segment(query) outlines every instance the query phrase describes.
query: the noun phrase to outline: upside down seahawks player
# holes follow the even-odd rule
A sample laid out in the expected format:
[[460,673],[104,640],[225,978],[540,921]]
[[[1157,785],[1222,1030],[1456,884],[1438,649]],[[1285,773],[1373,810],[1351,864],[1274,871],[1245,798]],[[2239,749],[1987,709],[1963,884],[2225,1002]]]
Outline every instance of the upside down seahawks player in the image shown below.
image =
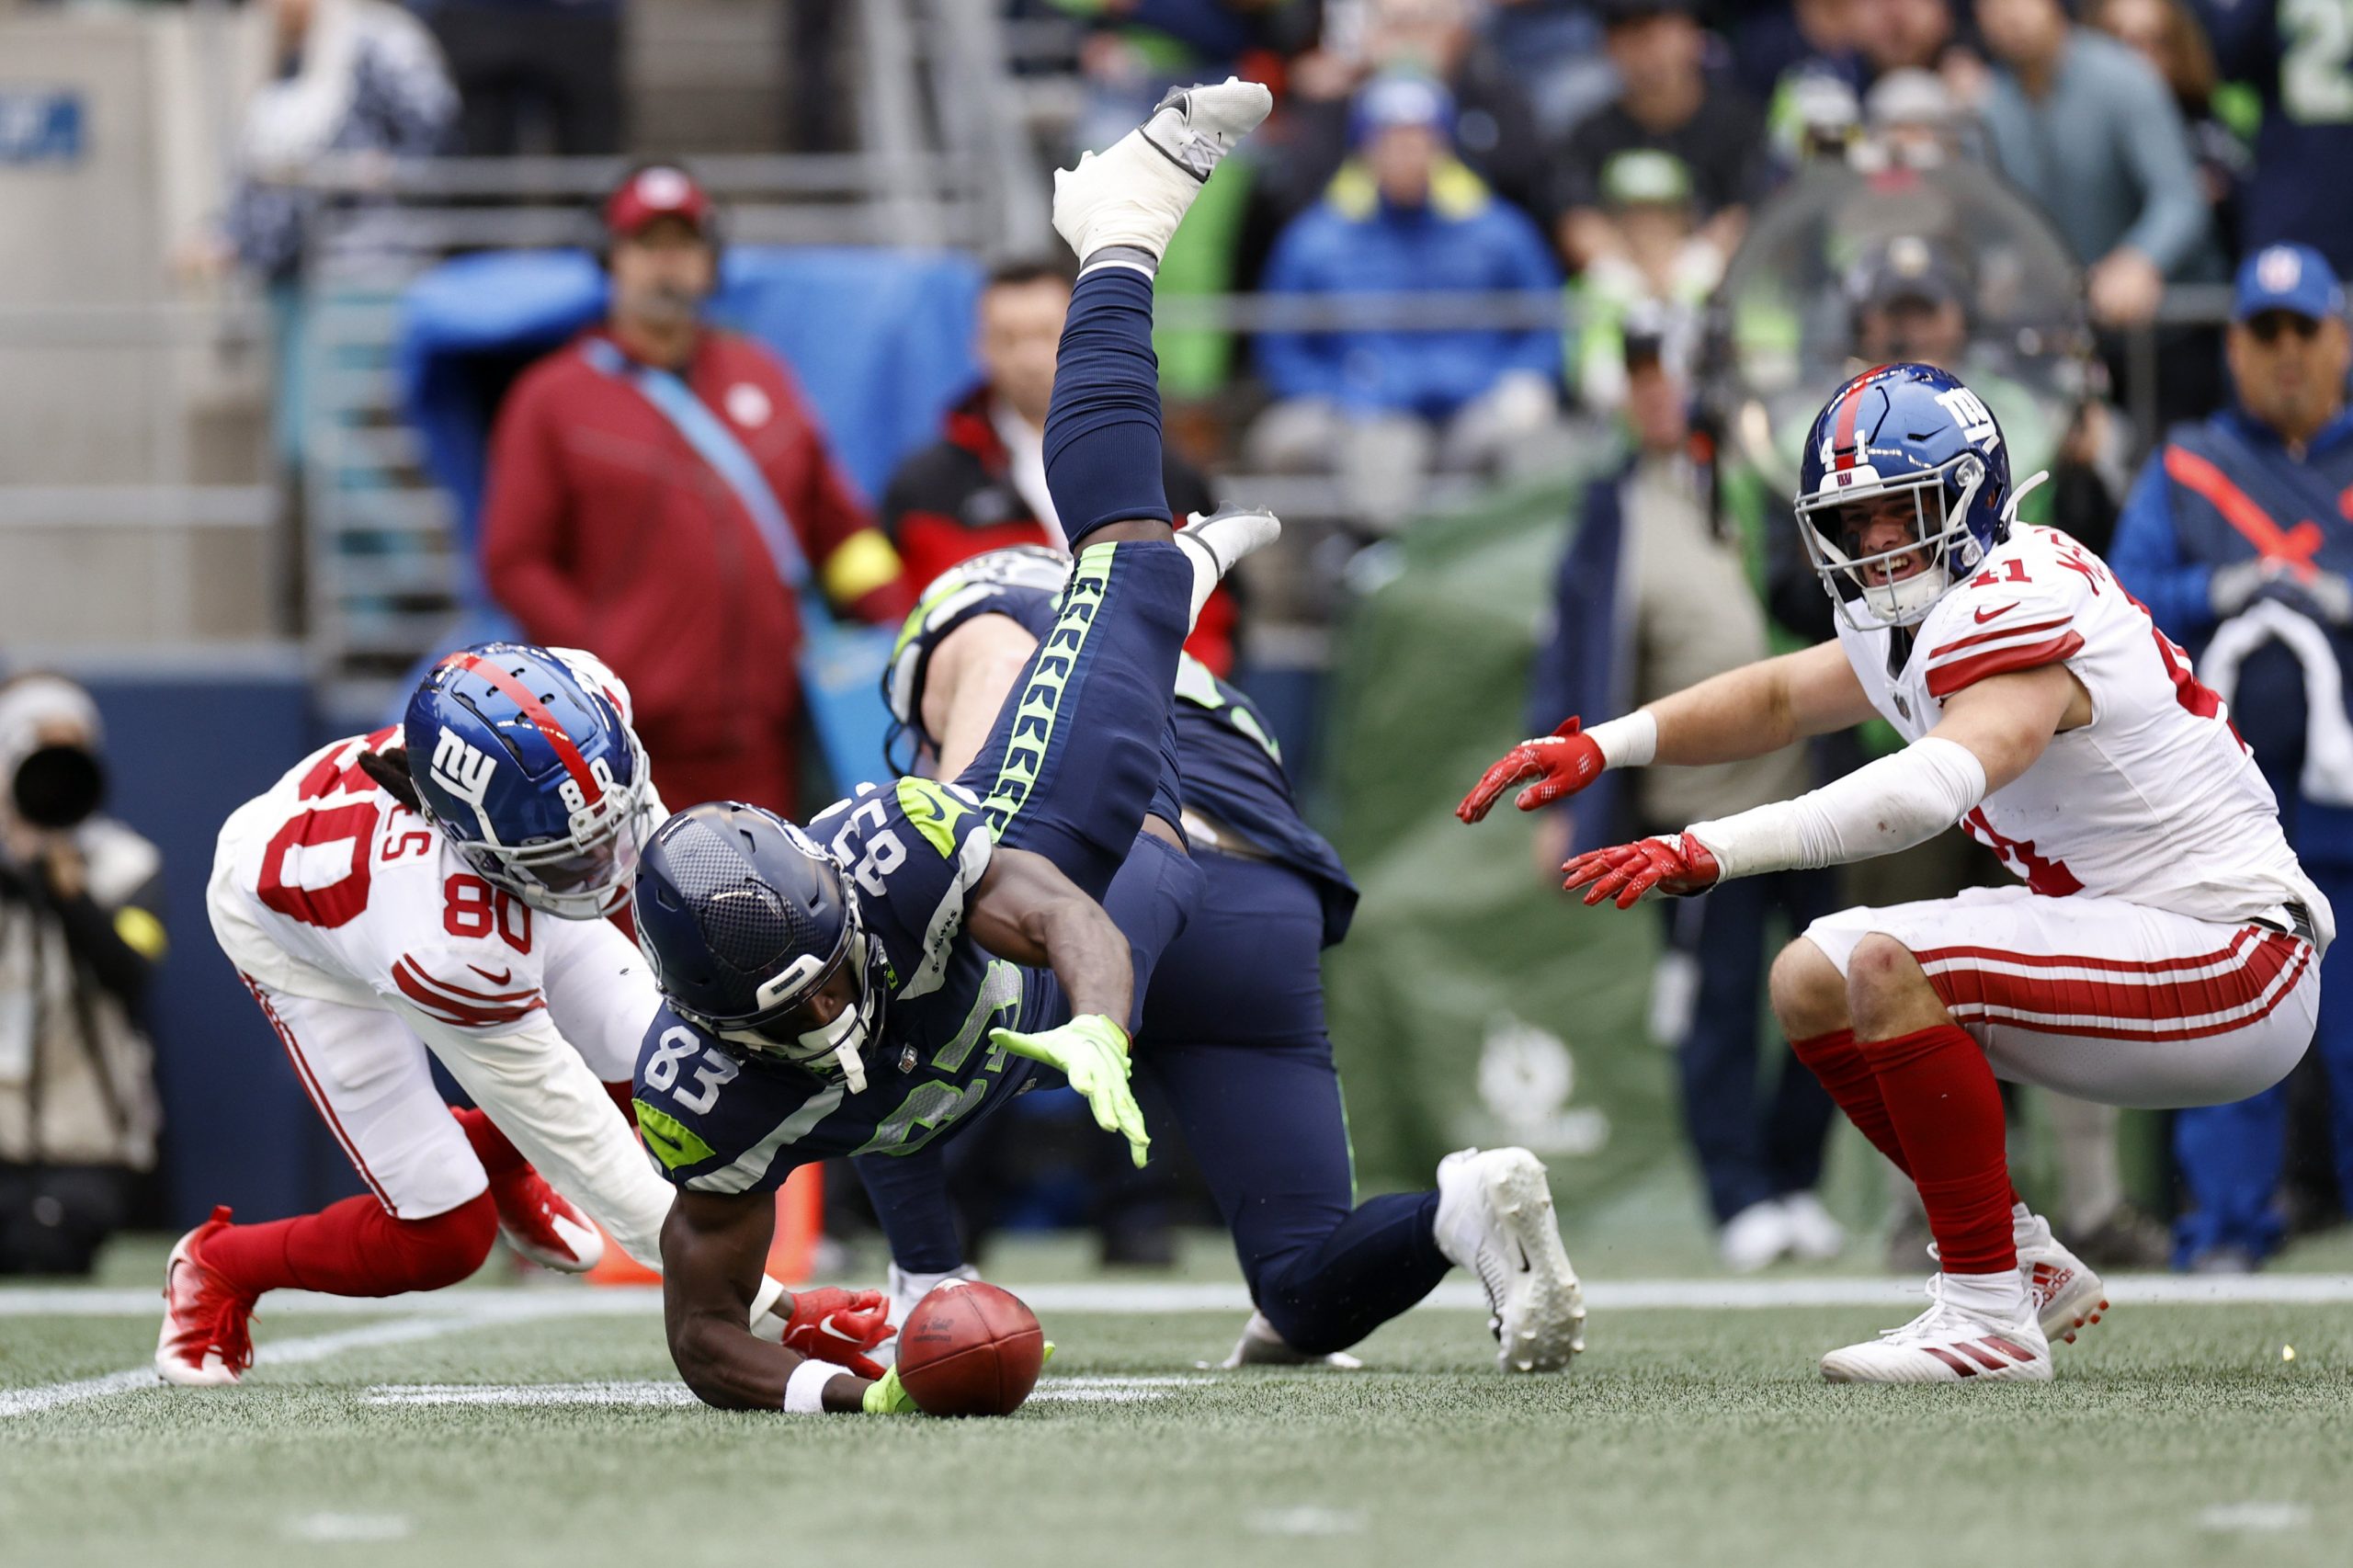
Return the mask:
[[1898,850],[1959,824],[1999,855],[2025,884],[1824,917],[1784,949],[1770,972],[1771,1002],[1794,1051],[1867,1137],[1916,1184],[1936,1239],[1929,1308],[1910,1324],[1822,1358],[1833,1382],[1984,1382],[2052,1378],[2051,1334],[2070,1338],[2105,1307],[2101,1284],[2010,1188],[1997,1077],[2121,1107],[2177,1108],[2239,1100],[2279,1082],[2303,1054],[2314,1028],[2322,952],[2334,936],[2333,914],[2282,837],[2274,798],[2217,698],[2104,562],[2065,534],[2015,520],[2027,484],[2013,489],[2002,431],[1982,400],[1945,370],[1903,363],[1871,369],[1840,388],[1813,424],[1795,504],[1803,544],[1841,619],[1836,642],[1740,668],[1584,732],[1575,717],[1492,766],[1458,811],[1474,823],[1515,783],[1525,811],[1574,793],[1608,767],[1733,762],[1881,716],[1911,744],[1811,794],[1631,845],[1588,849],[1563,868],[1588,903],[1699,894],[1722,878],[1857,860]]
[[[1176,825],[1170,702],[1181,642],[1224,569],[1279,531],[1265,512],[1224,513],[1173,531],[1163,490],[1156,368],[1151,347],[1152,279],[1168,241],[1214,165],[1271,108],[1264,86],[1231,81],[1171,93],[1141,130],[1057,177],[1053,222],[1081,258],[1045,434],[1046,473],[1077,559],[1051,625],[974,764],[954,786],[910,778],[842,801],[801,829],[755,807],[711,803],[674,816],[649,840],[636,881],[639,940],[668,1004],[646,1033],[635,1076],[640,1128],[679,1197],[662,1232],[669,1346],[683,1379],[707,1403],[737,1409],[897,1413],[913,1409],[892,1369],[873,1381],[755,1338],[745,1326],[773,1221],[769,1193],[796,1165],[836,1154],[913,1152],[1004,1103],[1043,1064],[1062,1071],[1142,1164],[1148,1141],[1128,1082],[1135,956],[1155,953],[1180,922],[1198,881]],[[1121,935],[1098,903],[1121,872],[1146,881],[1156,931]]]
[[[1180,660],[1175,720],[1186,832],[1202,887],[1181,931],[1151,968],[1134,1062],[1176,1117],[1228,1224],[1256,1309],[1227,1366],[1333,1358],[1425,1296],[1455,1264],[1473,1271],[1487,1290],[1504,1371],[1558,1370],[1582,1347],[1582,1291],[1562,1247],[1542,1165],[1525,1149],[1461,1150],[1439,1165],[1437,1189],[1383,1195],[1356,1206],[1346,1121],[1324,1013],[1319,954],[1344,936],[1358,896],[1335,850],[1299,816],[1275,741],[1249,699],[1190,658]],[[915,738],[915,763],[930,777],[954,777],[979,749],[1017,674],[1051,629],[1053,606],[1071,570],[1068,559],[1037,546],[976,556],[934,580],[901,635],[886,680],[893,718]],[[892,1321],[943,1278],[978,1278],[964,1263],[938,1145],[909,1157],[863,1156],[855,1162],[891,1243]],[[1127,902],[1145,885],[1125,875],[1113,882],[1106,910],[1123,930],[1149,929],[1153,917]]]

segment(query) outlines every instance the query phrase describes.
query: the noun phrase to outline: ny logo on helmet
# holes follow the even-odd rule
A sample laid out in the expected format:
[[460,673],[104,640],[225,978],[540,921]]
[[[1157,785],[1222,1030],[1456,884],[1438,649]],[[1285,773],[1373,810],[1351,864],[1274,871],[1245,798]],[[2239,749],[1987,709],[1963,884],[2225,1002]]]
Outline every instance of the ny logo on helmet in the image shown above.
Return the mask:
[[1999,443],[1999,432],[1992,413],[1977,395],[1965,386],[1957,386],[1937,394],[1936,401],[1950,414],[1967,443],[1973,445],[1983,444],[1989,449]]
[[438,740],[429,770],[432,780],[458,797],[478,807],[484,801],[494,767],[494,758],[469,744],[453,730],[443,729]]

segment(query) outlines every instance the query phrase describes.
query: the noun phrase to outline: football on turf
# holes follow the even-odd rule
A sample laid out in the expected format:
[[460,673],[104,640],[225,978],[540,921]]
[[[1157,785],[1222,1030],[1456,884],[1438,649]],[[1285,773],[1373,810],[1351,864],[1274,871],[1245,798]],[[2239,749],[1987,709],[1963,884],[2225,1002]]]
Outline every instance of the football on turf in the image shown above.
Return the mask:
[[1037,1318],[1022,1301],[1008,1291],[988,1283],[950,1280],[929,1292],[912,1308],[899,1334],[896,1367],[902,1383],[924,1413],[936,1416],[1004,1415],[1017,1410],[1034,1388],[1043,1362],[1043,1335]]

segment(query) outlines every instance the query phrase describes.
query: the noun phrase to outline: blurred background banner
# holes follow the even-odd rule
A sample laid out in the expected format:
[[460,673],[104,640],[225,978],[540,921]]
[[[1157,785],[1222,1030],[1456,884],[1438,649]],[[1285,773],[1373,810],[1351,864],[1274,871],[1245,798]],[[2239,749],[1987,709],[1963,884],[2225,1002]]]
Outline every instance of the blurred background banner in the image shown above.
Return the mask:
[[1359,567],[1379,580],[1346,624],[1335,648],[1333,724],[1328,739],[1335,840],[1365,893],[1347,941],[1324,958],[1333,1032],[1347,1094],[1361,1185],[1420,1186],[1443,1153],[1468,1144],[1522,1144],[1548,1160],[1563,1207],[1599,1201],[1684,1160],[1673,1129],[1671,1058],[1643,1030],[1658,933],[1654,918],[1583,908],[1533,864],[1531,820],[1505,810],[1474,833],[1451,815],[1453,804],[1521,725],[1525,681],[1580,485],[1572,480],[1510,491],[1460,514],[1418,524]]

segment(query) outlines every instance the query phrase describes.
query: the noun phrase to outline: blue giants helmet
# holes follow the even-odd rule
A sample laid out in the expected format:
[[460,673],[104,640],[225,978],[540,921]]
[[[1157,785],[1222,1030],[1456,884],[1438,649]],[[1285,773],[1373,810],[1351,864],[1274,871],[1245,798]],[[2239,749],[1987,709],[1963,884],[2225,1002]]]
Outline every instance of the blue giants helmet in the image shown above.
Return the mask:
[[404,710],[404,735],[411,774],[425,814],[481,877],[539,909],[563,919],[608,916],[627,904],[639,846],[655,806],[647,759],[625,716],[623,687],[588,656],[516,643],[482,643],[448,655],[420,684]]
[[[865,1088],[862,1050],[880,1034],[888,990],[881,946],[868,937],[855,891],[829,855],[797,827],[769,811],[733,801],[697,805],[668,819],[648,842],[637,872],[634,914],[639,943],[672,1010],[745,1051],[793,1064],[827,1082],[846,1082],[853,1094]],[[822,1023],[801,1011],[820,990],[847,971],[851,1000]]]
[[[1912,625],[1923,619],[1943,593],[1968,576],[2006,535],[2016,506],[2006,445],[1993,413],[1959,378],[1931,365],[1903,363],[1872,369],[1845,384],[1818,415],[1807,437],[1795,506],[1808,557],[1848,626],[1860,629]],[[1908,536],[1866,551],[1866,531],[1891,519],[1905,523]]]

